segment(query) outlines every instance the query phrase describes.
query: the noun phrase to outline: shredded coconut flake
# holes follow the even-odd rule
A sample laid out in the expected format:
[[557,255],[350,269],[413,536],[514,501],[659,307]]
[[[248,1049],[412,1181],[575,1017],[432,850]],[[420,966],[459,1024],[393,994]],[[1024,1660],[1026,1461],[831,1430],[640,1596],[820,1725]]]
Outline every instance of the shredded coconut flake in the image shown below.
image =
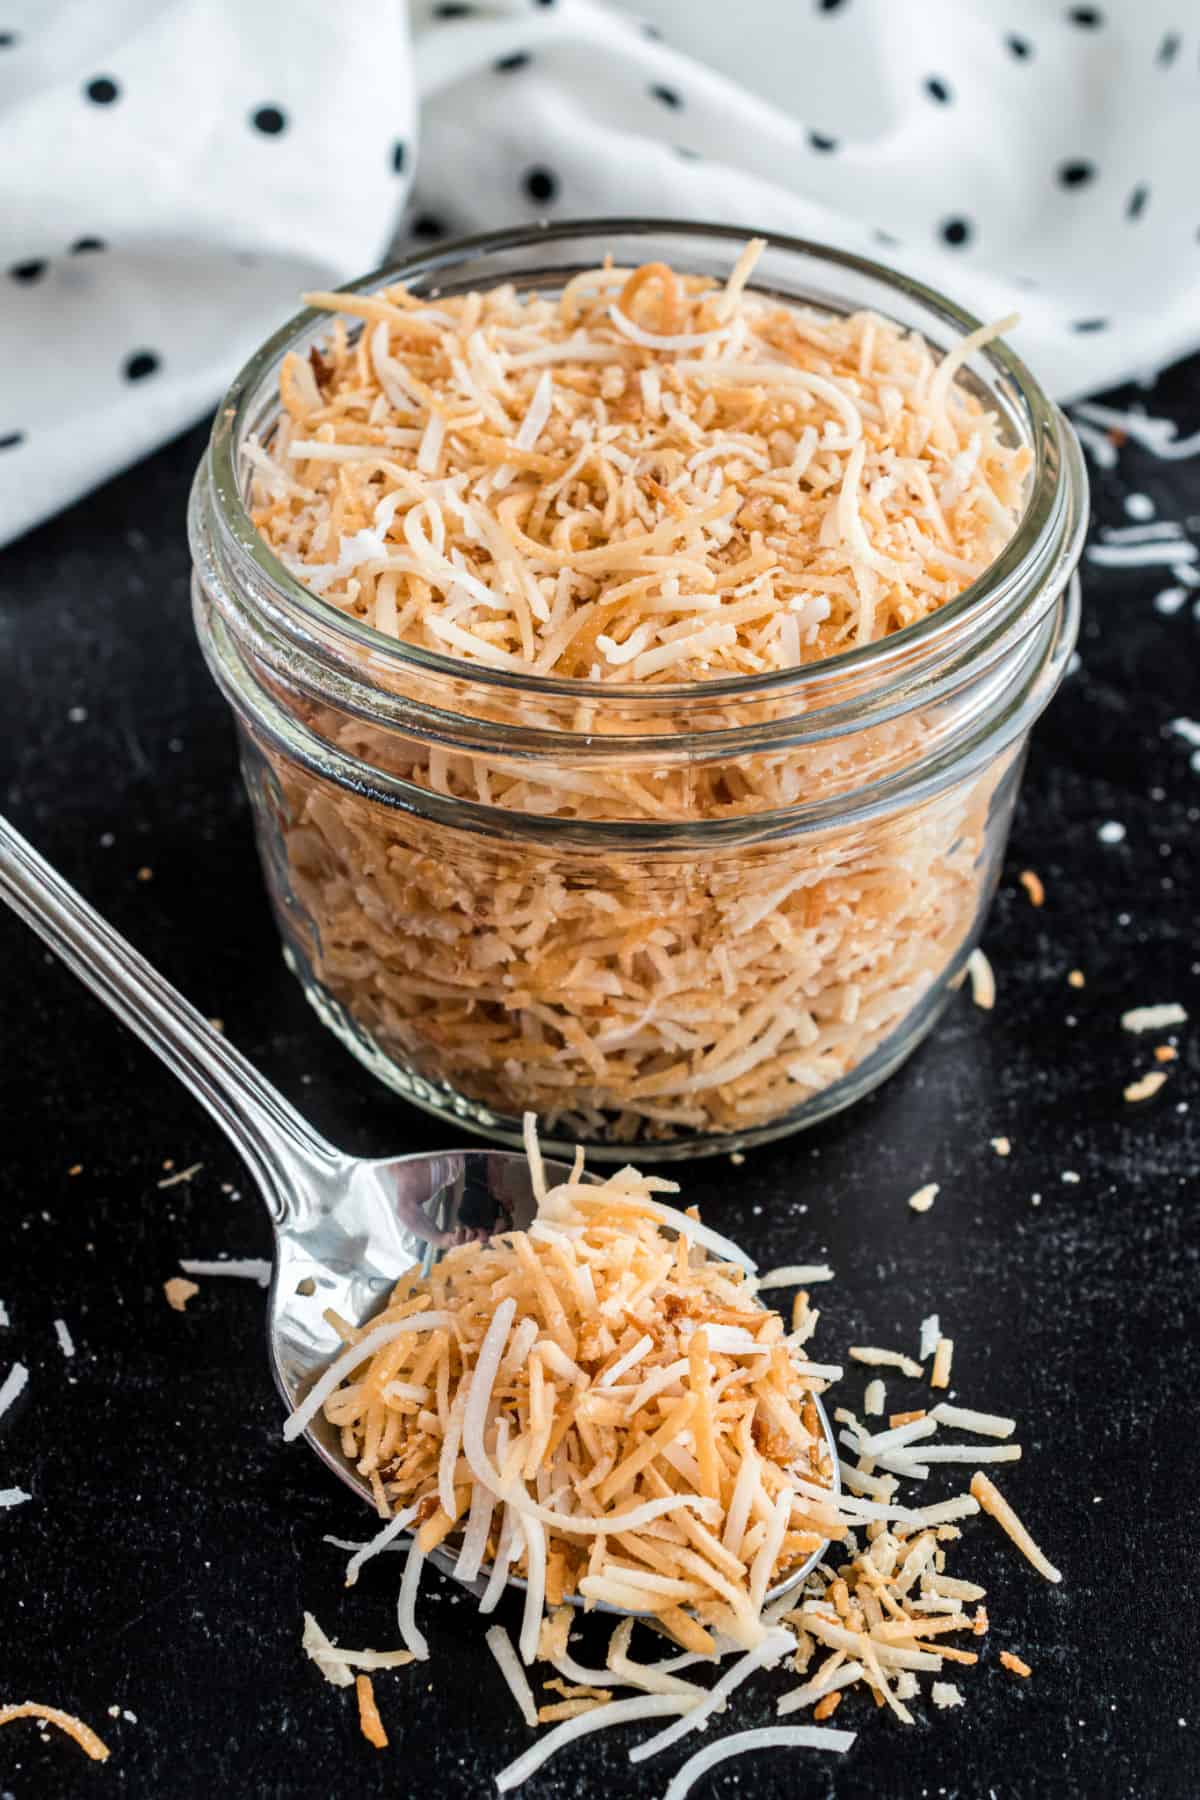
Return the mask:
[[1121,1015],[1121,1025],[1125,1030],[1136,1033],[1163,1030],[1186,1023],[1188,1015],[1184,1007],[1176,1003],[1163,1003],[1132,1008]]
[[[769,675],[902,631],[958,596],[1004,549],[1024,508],[1031,459],[957,372],[1000,327],[984,327],[937,361],[927,343],[882,317],[794,308],[747,286],[762,245],[747,244],[725,286],[659,265],[582,272],[557,293],[502,287],[425,302],[401,289],[309,299],[362,325],[357,342],[338,317],[313,358],[284,359],[277,421],[250,457],[252,517],[273,551],[331,609],[470,669],[578,680],[589,733],[610,730],[603,688]],[[581,884],[539,849],[474,843],[469,859],[451,830],[326,786],[279,760],[290,884],[313,927],[318,979],[389,1054],[503,1115],[526,1111],[575,1135],[668,1137],[695,1130],[753,1129],[836,1083],[895,1031],[955,959],[980,910],[988,799],[1002,767],[953,795],[829,841],[789,843],[697,879],[678,912],[626,857]],[[709,759],[611,771],[414,743],[401,776],[430,791],[539,818],[705,820],[783,807],[862,779],[858,740],[743,761],[734,772]],[[562,725],[561,708],[495,684],[487,702],[523,726]],[[916,715],[880,726],[872,748],[902,761],[921,752],[932,722]],[[358,723],[346,727],[346,747],[370,760]]]
[[845,1754],[855,1742],[857,1733],[828,1727],[814,1726],[760,1728],[734,1734],[700,1750],[683,1765],[665,1790],[664,1800],[683,1800],[703,1775],[723,1761],[767,1749],[804,1749],[827,1750]]
[[15,1362],[0,1387],[0,1418],[8,1411],[23,1391],[28,1382],[28,1370],[21,1362]]
[[486,1641],[526,1724],[533,1729],[538,1725],[538,1712],[530,1684],[507,1632],[502,1626],[496,1625],[487,1630]]
[[272,1264],[264,1259],[247,1258],[239,1259],[188,1259],[180,1258],[180,1266],[188,1275],[220,1276],[253,1280],[265,1288],[271,1284]]
[[976,948],[971,953],[967,962],[967,970],[970,981],[974,1003],[984,1010],[992,1010],[995,1004],[996,992],[995,977],[989,961],[982,949]]

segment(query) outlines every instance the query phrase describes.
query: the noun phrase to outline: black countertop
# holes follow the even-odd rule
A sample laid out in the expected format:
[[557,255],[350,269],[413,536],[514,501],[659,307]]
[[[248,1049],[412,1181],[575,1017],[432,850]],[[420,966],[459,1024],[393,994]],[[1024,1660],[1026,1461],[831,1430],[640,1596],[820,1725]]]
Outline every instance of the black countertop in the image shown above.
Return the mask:
[[[1153,605],[1169,572],[1086,567],[1081,661],[1037,730],[1000,893],[985,938],[1000,990],[990,1016],[959,995],[935,1036],[888,1085],[846,1117],[745,1159],[684,1166],[680,1178],[711,1220],[769,1261],[829,1257],[839,1278],[823,1292],[818,1352],[834,1359],[854,1340],[914,1347],[921,1316],[936,1309],[957,1343],[953,1384],[962,1402],[1017,1415],[1026,1457],[1000,1479],[1066,1577],[1057,1589],[1038,1578],[987,1519],[970,1520],[953,1568],[986,1584],[992,1625],[979,1667],[956,1672],[968,1704],[905,1729],[855,1693],[833,1722],[862,1729],[850,1755],[762,1756],[709,1777],[704,1794],[755,1785],[764,1796],[1194,1796],[1200,1789],[1200,1578],[1191,1520],[1197,1486],[1197,1039],[1196,844],[1200,775],[1172,719],[1199,714],[1194,596]],[[304,1609],[344,1644],[392,1645],[398,1559],[377,1559],[350,1594],[325,1535],[364,1537],[370,1519],[303,1446],[285,1447],[263,1344],[264,1294],[251,1281],[207,1280],[183,1316],[167,1309],[162,1286],[183,1257],[268,1255],[269,1225],[231,1151],[182,1088],[7,914],[0,918],[4,1226],[0,1261],[0,1378],[15,1357],[30,1365],[29,1389],[0,1426],[0,1485],[30,1489],[31,1503],[0,1514],[0,1701],[34,1698],[79,1711],[113,1746],[102,1769],[62,1737],[19,1723],[0,1732],[0,1796],[263,1795],[480,1794],[529,1740],[494,1669],[471,1605],[434,1576],[421,1603],[433,1661],[376,1680],[392,1748],[379,1754],[359,1737],[353,1695],[329,1688],[299,1650]],[[227,714],[202,665],[190,623],[183,505],[205,434],[195,430],[0,556],[7,811],[48,856],[335,1139],[364,1152],[430,1147],[453,1134],[379,1089],[319,1026],[281,962],[257,869]],[[615,1731],[564,1754],[523,1792],[659,1796],[684,1751],[632,1770]],[[1145,494],[1168,521],[1200,509],[1196,461],[1160,462],[1128,444],[1114,473],[1092,473],[1099,521],[1127,524],[1127,495]],[[1129,1105],[1122,1088],[1152,1064],[1152,1044],[1120,1029],[1125,1008],[1182,1001],[1193,1015],[1158,1097]],[[1192,426],[1200,413],[1200,357],[1121,397]],[[784,1675],[757,1678],[714,1732],[770,1723]],[[927,1180],[942,1189],[931,1212],[915,1216],[905,1198]],[[1043,877],[1047,901],[1034,911],[1016,878],[1027,867]],[[1027,1683],[999,1668],[1005,1646],[1034,1666]],[[71,1361],[56,1346],[56,1317],[75,1339]],[[956,1491],[954,1471],[941,1472],[927,1497]],[[195,1177],[163,1188],[169,1160]]]

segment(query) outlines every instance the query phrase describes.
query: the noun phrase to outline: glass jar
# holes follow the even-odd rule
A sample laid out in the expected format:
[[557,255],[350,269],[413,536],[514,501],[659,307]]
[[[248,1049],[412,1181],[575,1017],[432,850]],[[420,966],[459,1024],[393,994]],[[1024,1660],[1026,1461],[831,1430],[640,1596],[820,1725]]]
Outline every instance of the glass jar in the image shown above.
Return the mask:
[[[1086,477],[1074,433],[1003,342],[975,352],[961,376],[1033,457],[1026,511],[1001,557],[965,592],[913,626],[840,656],[776,673],[649,689],[492,671],[397,641],[330,607],[292,577],[255,530],[247,509],[249,439],[270,437],[283,355],[317,344],[330,317],[307,311],[285,325],[238,376],[219,412],[190,505],[196,626],[211,670],[234,710],[262,859],[288,959],[319,1015],[365,1065],[407,1099],[465,1129],[519,1143],[522,1112],[533,1109],[551,1148],[585,1143],[596,1158],[674,1158],[750,1145],[826,1117],[876,1086],[913,1051],[959,981],[994,891],[1031,726],[1063,676],[1079,623],[1076,567],[1087,513]],[[424,298],[507,282],[551,292],[610,253],[619,264],[657,260],[723,280],[747,234],[732,229],[643,221],[602,221],[492,234],[440,249],[353,285],[360,292],[402,279]],[[977,323],[933,292],[868,262],[804,242],[773,237],[755,272],[754,290],[838,312],[871,308],[943,347]]]

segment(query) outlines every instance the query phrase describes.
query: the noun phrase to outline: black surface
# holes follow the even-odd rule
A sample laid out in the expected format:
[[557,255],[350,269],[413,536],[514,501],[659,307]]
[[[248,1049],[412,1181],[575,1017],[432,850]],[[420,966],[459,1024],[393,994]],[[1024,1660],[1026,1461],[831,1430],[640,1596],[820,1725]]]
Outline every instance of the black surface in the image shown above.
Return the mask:
[[[1066,1576],[1058,1590],[1041,1582],[986,1519],[971,1521],[953,1567],[986,1583],[993,1627],[979,1667],[957,1673],[968,1706],[904,1729],[856,1693],[835,1718],[862,1731],[850,1756],[760,1757],[710,1778],[702,1791],[907,1800],[916,1796],[1194,1796],[1200,1789],[1195,1529],[1197,1330],[1195,839],[1200,780],[1169,720],[1198,712],[1193,605],[1164,617],[1151,604],[1167,573],[1086,570],[1082,663],[1038,729],[1000,895],[985,940],[999,976],[999,1004],[989,1017],[960,995],[937,1035],[882,1092],[830,1126],[746,1158],[683,1169],[687,1195],[767,1261],[829,1256],[840,1278],[823,1296],[822,1355],[864,1339],[914,1348],[920,1318],[935,1307],[956,1341],[955,1388],[964,1402],[1018,1415],[1026,1459],[1002,1481]],[[0,1516],[0,1699],[32,1697],[80,1710],[113,1744],[104,1769],[25,1723],[0,1732],[0,1795],[478,1795],[529,1740],[493,1667],[471,1606],[433,1578],[421,1606],[434,1660],[376,1682],[392,1748],[380,1755],[359,1738],[352,1695],[328,1688],[299,1650],[305,1608],[345,1644],[392,1645],[398,1558],[379,1558],[349,1594],[324,1533],[365,1537],[371,1520],[302,1445],[285,1449],[263,1349],[264,1294],[248,1282],[208,1281],[183,1317],[167,1310],[161,1287],[183,1256],[268,1255],[268,1223],[232,1154],[184,1091],[8,915],[0,919],[4,1219],[0,1288],[13,1322],[0,1336],[0,1371],[19,1355],[33,1372],[28,1393],[0,1427],[0,1484],[31,1488],[33,1503]],[[183,507],[204,434],[193,432],[0,556],[8,811],[54,862],[335,1138],[362,1150],[418,1149],[453,1135],[379,1090],[318,1025],[281,962],[259,881],[227,718],[190,633]],[[610,1733],[563,1756],[524,1792],[660,1795],[684,1752],[631,1771],[625,1733]],[[1118,474],[1094,478],[1100,519],[1118,524],[1130,489],[1150,494],[1165,519],[1197,507],[1197,462],[1158,463],[1127,446]],[[1123,1008],[1169,999],[1192,1010],[1164,1091],[1140,1107],[1122,1101],[1123,1085],[1150,1065],[1150,1044],[1119,1029]],[[1200,413],[1200,358],[1135,397],[1191,427]],[[779,1674],[757,1680],[714,1731],[770,1723]],[[1015,880],[1025,866],[1042,874],[1048,900],[1035,912]],[[942,1184],[934,1210],[918,1218],[905,1197],[928,1179]],[[161,1190],[165,1159],[204,1166],[190,1183]],[[1007,1645],[1035,1666],[1027,1684],[997,1667]],[[79,1351],[65,1363],[51,1326],[66,1319]],[[1098,841],[1108,819],[1127,826],[1123,844]],[[954,1492],[955,1473],[943,1470],[927,1497]]]

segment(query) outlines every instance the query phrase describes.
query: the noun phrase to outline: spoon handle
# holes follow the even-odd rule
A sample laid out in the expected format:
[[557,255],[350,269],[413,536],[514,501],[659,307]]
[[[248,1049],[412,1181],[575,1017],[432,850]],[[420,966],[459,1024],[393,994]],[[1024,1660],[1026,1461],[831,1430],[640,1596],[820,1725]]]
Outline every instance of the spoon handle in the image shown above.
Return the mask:
[[56,872],[4,817],[0,815],[0,896],[110,1009],[146,1043],[205,1106],[226,1133],[254,1175],[274,1221],[282,1225],[329,1176],[342,1158],[225,1038]]

